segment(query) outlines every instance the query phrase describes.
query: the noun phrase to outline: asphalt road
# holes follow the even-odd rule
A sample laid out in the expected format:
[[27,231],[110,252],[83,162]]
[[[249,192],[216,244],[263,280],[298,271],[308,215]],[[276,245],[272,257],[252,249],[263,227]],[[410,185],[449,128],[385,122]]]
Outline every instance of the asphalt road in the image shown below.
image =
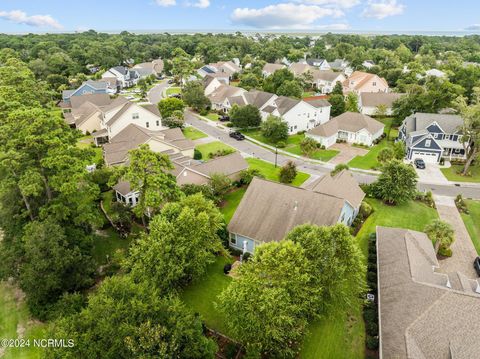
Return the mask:
[[[297,166],[298,170],[308,173],[314,176],[321,176],[331,171],[331,166],[315,163],[305,161],[280,154],[276,156],[273,152],[253,143],[249,141],[238,141],[229,137],[227,130],[218,127],[200,119],[189,111],[185,111],[185,118],[186,123],[223,142],[243,153],[263,160],[272,163],[276,160],[278,165],[282,166],[288,161],[293,161]],[[422,191],[426,190],[430,190],[433,194],[452,197],[462,194],[465,198],[480,199],[480,185],[452,184],[444,185],[422,182],[418,182],[418,189]],[[376,181],[376,175],[353,171],[354,175],[359,183],[370,183]]]
[[154,86],[147,94],[148,101],[153,104],[156,104],[162,99],[163,95],[163,91],[170,86],[167,82],[169,80],[163,80],[162,82]]

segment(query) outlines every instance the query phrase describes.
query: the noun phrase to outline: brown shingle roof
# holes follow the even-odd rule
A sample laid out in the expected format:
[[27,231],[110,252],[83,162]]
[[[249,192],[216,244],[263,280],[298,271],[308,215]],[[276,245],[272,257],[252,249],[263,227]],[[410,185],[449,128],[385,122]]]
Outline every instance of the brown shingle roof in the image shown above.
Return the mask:
[[263,242],[278,241],[282,240],[289,231],[298,225],[309,223],[317,225],[335,225],[339,220],[345,200],[323,194],[258,178],[254,178],[247,190],[241,202],[228,226],[229,231],[250,238]]
[[363,92],[360,94],[362,106],[371,107],[377,107],[384,104],[387,108],[391,108],[394,102],[404,95],[400,93],[383,93],[385,92],[369,93]]
[[218,157],[209,161],[191,167],[192,169],[208,176],[217,173],[221,173],[229,176],[231,175],[247,169],[249,166],[245,159],[237,151],[229,155]]
[[308,131],[308,133],[324,137],[329,137],[341,130],[351,132],[357,132],[365,128],[369,133],[374,134],[381,130],[385,126],[382,123],[366,115],[354,112],[346,112],[333,118],[329,121]]
[[287,97],[283,96],[279,96],[275,101],[276,107],[277,105],[277,110],[282,117],[285,114],[298,104],[300,103],[300,100],[294,99]]
[[[374,74],[369,73],[360,71],[354,71],[350,77],[343,82],[343,86],[348,89],[353,90],[357,90],[362,88],[365,83],[371,80],[376,77],[386,86],[388,87],[388,84],[385,79]],[[354,82],[352,86],[351,84],[352,80]]]
[[266,63],[263,68],[263,72],[264,71],[268,73],[273,73],[278,70],[285,68],[287,67],[283,64],[278,64]]
[[70,101],[72,109],[78,108],[79,107],[86,102],[89,102],[97,106],[101,107],[106,106],[110,104],[112,100],[108,94],[85,94],[87,95],[75,96],[70,97]]

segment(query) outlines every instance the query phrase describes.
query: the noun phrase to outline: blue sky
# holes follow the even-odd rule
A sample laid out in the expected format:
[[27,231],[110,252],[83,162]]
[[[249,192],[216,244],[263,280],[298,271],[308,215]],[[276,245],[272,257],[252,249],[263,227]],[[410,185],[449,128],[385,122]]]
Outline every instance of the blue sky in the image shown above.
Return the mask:
[[74,1],[46,0],[42,1],[22,0],[0,0],[0,32],[82,31],[88,29],[94,29],[99,31],[140,30],[264,30],[275,29],[328,30],[401,31],[443,31],[480,30],[480,2],[472,0],[287,0],[116,0],[92,0]]

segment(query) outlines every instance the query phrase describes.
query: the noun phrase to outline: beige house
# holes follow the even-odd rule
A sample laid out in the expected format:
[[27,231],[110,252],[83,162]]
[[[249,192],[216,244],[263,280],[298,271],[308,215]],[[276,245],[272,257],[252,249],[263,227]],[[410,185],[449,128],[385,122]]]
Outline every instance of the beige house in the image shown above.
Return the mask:
[[272,75],[272,74],[278,70],[280,70],[286,68],[286,65],[282,64],[270,63],[266,63],[263,68],[262,71],[262,73],[263,77],[267,77]]
[[392,115],[393,103],[402,97],[405,94],[389,92],[391,93],[379,92],[362,92],[360,94],[358,103],[359,105],[359,109],[362,114],[371,116],[377,114],[379,107],[385,107],[387,117]]
[[326,94],[332,92],[334,87],[338,83],[342,83],[347,79],[343,73],[326,70],[326,71],[319,70],[315,70],[311,72],[312,78],[312,82],[314,85],[321,93]]
[[353,92],[357,94],[364,92],[389,92],[389,87],[387,81],[377,75],[359,71],[354,71],[350,77],[343,82],[344,93]]

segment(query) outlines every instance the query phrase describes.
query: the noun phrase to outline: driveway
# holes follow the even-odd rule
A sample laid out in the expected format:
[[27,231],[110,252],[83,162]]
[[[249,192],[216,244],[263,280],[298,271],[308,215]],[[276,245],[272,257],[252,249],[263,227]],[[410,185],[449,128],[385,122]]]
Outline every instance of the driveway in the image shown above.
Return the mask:
[[426,169],[416,169],[419,178],[419,182],[424,182],[443,185],[448,185],[449,181],[445,177],[440,169],[439,165],[431,163],[426,163]]
[[328,162],[336,165],[342,163],[347,163],[355,157],[358,156],[363,156],[369,152],[368,150],[361,148],[352,146],[345,143],[336,143],[328,148],[330,149],[337,150],[341,152]]
[[473,267],[473,260],[477,257],[477,253],[462,219],[455,205],[454,198],[442,196],[434,196],[435,202],[440,218],[448,223],[454,228],[455,234],[455,240],[451,247],[452,251],[452,257],[440,260],[439,259],[440,269],[437,271],[444,273],[460,272],[469,278],[473,279],[478,277]]
[[163,97],[163,93],[166,88],[170,87],[170,86],[167,81],[168,80],[163,80],[162,82],[156,85],[151,89],[149,91],[147,94],[148,101],[153,104],[157,104]]

